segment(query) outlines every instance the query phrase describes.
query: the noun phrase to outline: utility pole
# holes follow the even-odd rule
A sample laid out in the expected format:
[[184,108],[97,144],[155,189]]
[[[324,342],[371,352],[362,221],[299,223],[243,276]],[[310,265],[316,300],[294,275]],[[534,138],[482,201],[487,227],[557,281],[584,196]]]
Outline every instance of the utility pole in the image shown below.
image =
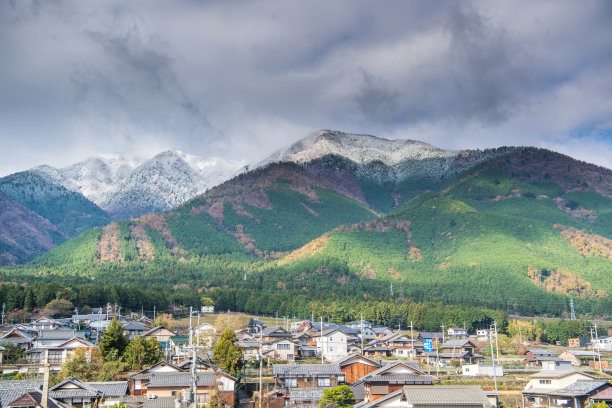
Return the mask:
[[260,335],[259,344],[259,397],[259,408],[262,408],[263,393],[262,370],[263,365],[262,344],[262,330],[259,330]]
[[153,311],[153,320],[157,319],[156,318],[156,307],[154,304]]
[[572,320],[576,320],[575,310],[574,305],[573,297],[571,298],[570,299],[570,315],[571,315],[570,319]]
[[443,323],[441,326],[442,330],[442,334],[443,338],[442,337],[443,343],[444,345],[445,341],[445,327]]
[[361,335],[361,353],[363,356],[364,350],[364,330],[363,317],[363,313],[361,313],[360,316]]
[[[493,349],[493,343],[492,338],[493,337],[489,336],[490,340],[491,353],[492,363],[493,372],[495,388],[496,394],[498,390],[497,385],[496,370],[495,365],[495,361]],[[490,333],[491,331],[492,330],[490,326]]]
[[494,322],[495,334],[496,352],[497,356],[498,364],[502,364],[500,362],[499,350],[498,341],[498,336],[496,320]]
[[601,356],[599,342],[598,340],[597,323],[594,322],[594,326],[595,336],[597,347],[597,351],[599,363],[600,372],[603,373],[603,369],[601,361]]
[[411,320],[410,324],[411,330],[411,358],[415,358],[416,356],[415,350],[414,348],[414,344],[413,327],[413,323]]
[[197,373],[196,352],[196,348],[193,343],[193,326],[192,321],[193,309],[194,308],[190,307],[189,316],[189,341],[191,348],[192,359],[191,370],[191,402],[193,402],[194,406],[197,406],[197,384],[198,378]]
[[323,319],[321,315],[320,337],[321,351],[321,364],[325,363],[324,362],[323,343]]

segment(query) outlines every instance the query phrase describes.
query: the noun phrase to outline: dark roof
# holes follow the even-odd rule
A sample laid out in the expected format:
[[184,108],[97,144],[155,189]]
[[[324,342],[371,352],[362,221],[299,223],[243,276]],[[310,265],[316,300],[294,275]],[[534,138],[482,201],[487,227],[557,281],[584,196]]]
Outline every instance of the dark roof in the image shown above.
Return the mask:
[[[24,394],[5,406],[18,407],[30,407],[34,405],[40,405],[42,400],[42,391],[32,391]],[[52,398],[48,398],[48,408],[60,408],[65,406]]]
[[380,363],[368,357],[364,356],[359,353],[353,353],[335,362],[341,367],[350,364],[350,360],[354,359],[355,358],[360,358],[368,361],[377,366],[380,366]]
[[365,388],[363,384],[364,383],[361,383],[357,385],[352,385],[350,386],[351,390],[355,395],[355,400],[357,401],[361,401],[365,399]]
[[174,397],[156,397],[154,398],[145,398],[143,403],[142,408],[176,408],[176,403]]
[[445,349],[446,348],[459,348],[464,347],[467,343],[471,343],[469,340],[465,339],[460,339],[456,340],[449,340],[442,344],[441,348]]
[[554,395],[558,395],[579,396],[587,395],[610,383],[604,380],[578,380],[573,383],[565,387],[554,392]]
[[425,339],[430,339],[437,338],[442,339],[443,337],[443,333],[441,332],[421,332],[419,335],[420,338]]
[[535,356],[555,356],[557,355],[555,351],[547,349],[528,349],[527,352],[529,352],[533,354]]
[[273,365],[273,376],[306,376],[329,375],[341,375],[342,373],[338,364],[286,364],[281,365]]
[[39,335],[35,339],[50,340],[69,340],[77,336],[76,331],[71,329],[67,330],[57,329],[59,330],[43,330],[39,331]]
[[150,335],[156,331],[160,330],[165,329],[173,333],[175,334],[173,335],[178,335],[175,332],[162,325],[163,326],[157,326],[151,329],[144,333],[143,332],[143,337]]
[[[148,389],[153,388],[178,387],[187,387],[191,386],[191,372],[178,372],[176,373],[155,373],[150,376],[150,380],[147,386]],[[209,372],[198,372],[197,375],[198,379],[197,386],[204,387],[212,385],[215,383],[215,373],[211,371]]]
[[143,324],[136,322],[128,322],[124,324],[124,330],[133,331],[148,331],[149,327]]
[[[49,391],[49,395],[53,398],[57,399],[70,398],[96,398],[102,396],[102,392],[94,387],[87,384],[74,377],[71,377],[51,388]],[[70,382],[80,388],[61,389],[62,387]]]
[[379,382],[383,382],[395,384],[430,384],[439,381],[438,377],[428,375],[412,374],[389,374],[385,375],[369,375],[364,379],[364,383]]
[[290,401],[309,401],[318,402],[321,398],[323,396],[324,388],[297,388],[289,390],[290,396]]
[[43,380],[8,380],[6,381],[0,381],[0,406],[4,407],[11,402],[28,392],[38,391],[42,389]]
[[290,337],[293,335],[279,326],[274,326],[276,327],[269,327],[265,328],[261,331],[261,335],[264,337],[270,336],[273,337],[275,336]]
[[102,393],[106,397],[119,397],[127,395],[128,381],[115,381],[113,382],[87,382],[86,384],[96,389]]

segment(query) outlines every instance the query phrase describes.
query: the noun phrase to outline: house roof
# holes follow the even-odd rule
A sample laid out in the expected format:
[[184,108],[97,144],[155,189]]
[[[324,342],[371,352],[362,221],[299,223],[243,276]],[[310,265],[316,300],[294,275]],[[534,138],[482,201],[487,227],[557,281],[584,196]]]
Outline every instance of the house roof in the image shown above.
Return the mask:
[[338,364],[286,364],[281,365],[273,365],[273,376],[306,376],[329,375],[341,375],[342,373]]
[[[49,391],[49,395],[53,398],[57,399],[70,398],[97,398],[102,396],[102,392],[90,385],[74,377],[71,377],[51,388]],[[70,383],[75,385],[79,388],[71,388],[67,389],[61,388]]]
[[149,327],[141,323],[135,322],[127,322],[123,324],[124,330],[133,331],[148,331]]
[[266,337],[273,336],[271,337],[277,336],[290,337],[292,333],[290,333],[279,326],[274,326],[276,327],[270,327],[264,328],[261,332],[262,337]]
[[442,339],[443,337],[443,333],[441,332],[421,332],[419,335],[420,338],[425,339],[430,339],[437,338]]
[[38,335],[35,339],[46,340],[69,340],[77,336],[77,333],[73,329],[67,330],[58,329],[56,330],[40,330]]
[[[556,356],[535,356],[535,359],[538,361],[553,361],[555,362],[566,361]],[[567,363],[570,363],[568,360]]]
[[161,365],[165,365],[175,369],[177,373],[178,372],[184,371],[182,369],[166,361],[162,361],[160,362],[155,364],[142,370],[141,371],[131,375],[130,378],[137,379],[147,379],[153,374],[158,374],[154,372],[151,370]]
[[363,405],[359,404],[359,408],[372,408],[377,406],[388,400],[395,398],[403,394],[403,389],[400,389],[398,390],[380,398],[374,401],[367,403]]
[[[10,403],[6,404],[6,406],[17,407],[29,407],[39,405],[41,405],[42,397],[42,392],[38,391],[32,391],[25,393]],[[62,408],[66,406],[57,401],[52,398],[48,398],[48,408]]]
[[170,341],[176,345],[176,346],[180,346],[185,345],[189,343],[189,336],[170,336]]
[[142,335],[143,337],[152,335],[153,334],[157,331],[164,329],[169,331],[174,334],[172,335],[176,335],[178,334],[169,329],[162,325],[163,326],[159,326],[152,328],[146,332]]
[[594,376],[588,373],[582,371],[578,371],[569,369],[570,370],[543,370],[537,373],[531,375],[530,378],[563,378],[575,374],[580,374],[591,378],[595,378]]
[[474,405],[476,404],[486,406],[491,405],[485,393],[480,386],[407,386],[402,389],[404,399],[411,405],[426,405],[437,406],[442,405],[451,406]]
[[566,352],[573,355],[577,357],[590,357],[597,356],[597,353],[593,352],[595,351],[579,350],[566,350]]
[[[147,386],[148,389],[155,388],[178,387],[187,387],[191,386],[191,372],[177,372],[175,373],[156,373],[151,375],[150,380]],[[204,387],[212,385],[215,383],[215,373],[211,371],[205,372],[197,372],[197,378],[198,376],[197,385],[199,387]]]
[[466,339],[458,339],[456,340],[449,340],[442,344],[441,348],[443,349],[452,348],[459,348],[463,347],[467,344],[470,343],[471,345],[471,341]]
[[381,382],[396,384],[430,384],[439,381],[439,378],[434,376],[417,374],[388,374],[386,375],[369,375],[364,378],[364,383]]
[[591,393],[597,390],[607,384],[609,385],[608,381],[604,380],[578,380],[573,383],[561,389],[557,390],[554,394],[557,395],[580,396],[586,395]]
[[96,389],[102,393],[106,397],[119,397],[123,396],[127,394],[128,386],[128,381],[115,381],[113,382],[87,382],[86,384]]
[[176,408],[176,397],[156,397],[154,398],[145,398],[142,404],[142,408]]
[[38,391],[42,389],[43,380],[5,380],[0,382],[0,406],[4,407],[11,402],[28,392]]
[[529,354],[529,352],[533,354],[535,356],[555,356],[557,355],[555,351],[547,349],[528,349],[527,351]]
[[323,396],[324,388],[297,388],[290,390],[290,401],[314,401],[318,402],[321,398]]
[[336,365],[337,364],[341,367],[352,364],[353,360],[361,359],[369,362],[376,366],[380,367],[380,363],[376,361],[360,354],[361,353],[354,353],[340,359],[336,361]]

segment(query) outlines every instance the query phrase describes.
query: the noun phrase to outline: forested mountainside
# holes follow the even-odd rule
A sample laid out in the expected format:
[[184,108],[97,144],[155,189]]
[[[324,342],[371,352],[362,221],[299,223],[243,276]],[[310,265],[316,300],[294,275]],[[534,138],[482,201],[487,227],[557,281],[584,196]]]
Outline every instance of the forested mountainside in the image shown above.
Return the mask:
[[110,220],[107,214],[93,203],[78,193],[72,192],[34,171],[27,171],[10,175],[0,179],[0,191],[2,202],[0,232],[0,265],[15,264],[33,259],[59,244],[77,236],[83,232],[94,227],[107,224]]
[[23,267],[3,268],[3,279],[27,280],[36,277],[75,286],[93,278],[100,284],[132,283],[146,288],[179,287],[183,301],[194,303],[206,291],[222,308],[259,313],[271,313],[280,308],[291,314],[308,315],[313,308],[322,308],[338,316],[354,317],[357,310],[381,301],[393,309],[409,301],[411,305],[462,305],[462,313],[479,315],[483,308],[517,313],[561,315],[567,311],[569,299],[573,297],[579,314],[606,315],[612,310],[612,208],[611,171],[546,150],[531,148],[509,148],[444,182],[430,192],[421,193],[385,215],[372,209],[357,177],[331,176],[310,163],[274,162],[238,176],[171,211],[161,214],[152,214],[96,228],[64,244]]

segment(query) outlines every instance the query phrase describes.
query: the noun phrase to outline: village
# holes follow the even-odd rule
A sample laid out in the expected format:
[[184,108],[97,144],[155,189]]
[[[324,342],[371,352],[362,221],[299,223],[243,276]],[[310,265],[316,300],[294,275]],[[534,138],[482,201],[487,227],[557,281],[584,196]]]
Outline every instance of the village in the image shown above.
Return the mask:
[[[242,328],[218,327],[199,318],[214,313],[212,306],[189,314],[188,326],[155,323],[144,315],[122,316],[110,305],[87,314],[76,314],[64,319],[41,317],[28,323],[3,325],[0,340],[1,354],[0,408],[42,407],[49,408],[78,407],[178,408],[192,406],[270,408],[335,406],[348,405],[360,408],[449,407],[455,406],[486,407],[510,406],[521,407],[582,407],[602,403],[612,404],[612,385],[607,370],[612,354],[612,336],[599,336],[592,339],[575,338],[560,346],[524,341],[517,355],[500,354],[496,323],[487,329],[479,329],[472,333],[461,327],[443,327],[440,332],[417,332],[409,327],[403,330],[374,325],[364,319],[343,324],[309,320],[267,319],[252,317]],[[141,364],[138,369],[117,373],[111,381],[92,381],[74,376],[62,378],[77,356],[83,356],[88,365],[114,324],[122,330],[125,341],[146,340],[159,347],[157,361]],[[220,365],[213,354],[224,348],[240,351],[230,367]],[[344,399],[328,400],[333,393],[342,394]],[[217,314],[228,322],[232,315]],[[222,345],[228,338],[234,344]]]

